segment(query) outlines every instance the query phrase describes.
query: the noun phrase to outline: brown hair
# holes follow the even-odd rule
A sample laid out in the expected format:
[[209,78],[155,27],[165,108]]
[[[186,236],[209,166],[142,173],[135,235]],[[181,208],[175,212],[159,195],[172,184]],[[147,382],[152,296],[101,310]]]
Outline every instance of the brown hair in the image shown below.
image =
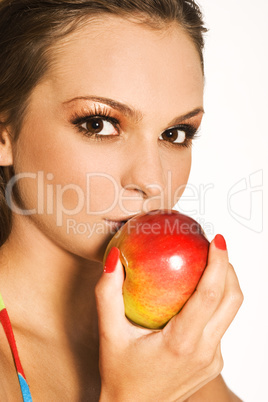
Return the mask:
[[[161,29],[166,24],[177,21],[188,34],[193,41],[200,56],[201,64],[203,69],[203,52],[204,43],[203,34],[206,30],[203,23],[201,11],[195,1],[190,0],[58,0],[0,0],[0,52],[1,56],[0,71],[0,127],[11,126],[13,142],[18,137],[27,108],[27,102],[33,89],[42,78],[48,69],[51,61],[48,56],[48,52],[56,41],[71,33],[91,17],[93,18],[103,13],[116,15],[128,18],[133,18],[155,29]],[[12,167],[0,167],[0,246],[5,242],[11,232],[11,221],[12,215],[5,198],[5,188],[10,177],[14,173]]]

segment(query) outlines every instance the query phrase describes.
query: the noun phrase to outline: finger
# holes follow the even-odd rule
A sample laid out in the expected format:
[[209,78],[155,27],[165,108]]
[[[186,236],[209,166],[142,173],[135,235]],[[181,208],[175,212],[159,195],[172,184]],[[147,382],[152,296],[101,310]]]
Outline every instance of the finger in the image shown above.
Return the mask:
[[126,322],[122,290],[124,278],[124,270],[119,258],[120,252],[118,248],[113,247],[107,257],[104,267],[104,271],[96,286],[95,291],[97,310],[98,314],[99,336],[104,339],[116,341],[121,336],[123,328]]
[[226,244],[224,239],[221,235],[217,235],[211,243],[209,248],[208,263],[206,268],[196,290],[187,302],[179,314],[174,317],[165,328],[165,332],[171,331],[176,336],[183,334],[186,336],[189,342],[197,342],[200,338],[205,327],[220,303],[223,297],[228,267],[228,254],[226,248]]
[[237,313],[243,301],[243,295],[240,287],[239,282],[233,267],[230,263],[228,269],[225,288],[223,300],[208,323],[204,331],[204,336],[208,338],[212,342],[215,344],[218,343],[230,325]]

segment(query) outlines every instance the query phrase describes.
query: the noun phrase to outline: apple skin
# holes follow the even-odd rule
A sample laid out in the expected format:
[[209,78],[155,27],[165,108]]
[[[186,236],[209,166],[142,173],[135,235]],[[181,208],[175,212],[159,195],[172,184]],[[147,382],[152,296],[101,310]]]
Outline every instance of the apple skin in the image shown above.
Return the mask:
[[113,237],[107,247],[104,257],[104,262],[108,253],[113,246],[118,247],[120,251],[120,258],[125,270],[125,280],[123,286],[123,296],[126,316],[130,321],[141,326],[152,329],[162,329],[170,319],[180,311],[194,291],[207,264],[209,244],[200,225],[193,219],[174,210],[155,210],[147,213],[137,215],[125,223]]

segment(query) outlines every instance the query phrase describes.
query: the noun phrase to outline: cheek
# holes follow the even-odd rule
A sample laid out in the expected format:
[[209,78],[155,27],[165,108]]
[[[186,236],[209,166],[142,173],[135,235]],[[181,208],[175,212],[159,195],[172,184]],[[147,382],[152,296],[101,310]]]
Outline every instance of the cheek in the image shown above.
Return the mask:
[[166,174],[167,178],[166,206],[168,204],[168,208],[172,208],[178,201],[183,193],[187,184],[190,173],[191,167],[191,149],[185,149],[180,152],[176,157],[170,158],[169,162],[169,166],[168,170]]
[[[24,173],[25,177],[18,182],[20,195],[26,208],[31,210],[43,202],[45,210],[51,210],[53,204],[55,209],[57,204],[61,203],[66,210],[74,210],[79,204],[83,206],[82,210],[90,209],[90,211],[95,212],[102,211],[111,206],[115,197],[115,180],[110,173],[110,167],[106,166],[108,158],[105,151],[100,153],[96,151],[95,147],[89,146],[84,140],[78,141],[76,137],[69,136],[67,140],[63,141],[64,135],[53,135],[54,131],[40,129],[37,135],[29,135],[30,130],[21,133],[17,145],[18,152],[15,152],[14,163],[15,174]],[[42,135],[45,130],[45,136]]]

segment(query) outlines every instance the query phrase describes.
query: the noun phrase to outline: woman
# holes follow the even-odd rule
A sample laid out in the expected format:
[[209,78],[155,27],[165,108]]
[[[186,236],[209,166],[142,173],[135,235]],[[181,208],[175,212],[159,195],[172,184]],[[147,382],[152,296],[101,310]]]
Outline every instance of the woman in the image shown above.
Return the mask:
[[[105,249],[114,232],[130,217],[142,211],[172,207],[180,196],[189,176],[191,160],[191,143],[201,123],[203,112],[203,25],[201,13],[194,1],[178,0],[89,1],[83,0],[2,0],[0,4],[0,123],[1,207],[0,290],[2,297],[0,304],[2,328],[0,334],[0,389],[1,401],[20,400],[49,401],[232,401],[240,400],[227,388],[220,375],[222,364],[220,341],[241,305],[242,295],[233,267],[229,264],[225,241],[221,235],[217,235],[210,245],[208,265],[196,291],[179,314],[160,331],[152,331],[132,325],[125,317],[122,295],[123,273],[118,249],[114,248],[106,259],[103,272],[102,261]],[[17,357],[13,333],[19,350]]]

